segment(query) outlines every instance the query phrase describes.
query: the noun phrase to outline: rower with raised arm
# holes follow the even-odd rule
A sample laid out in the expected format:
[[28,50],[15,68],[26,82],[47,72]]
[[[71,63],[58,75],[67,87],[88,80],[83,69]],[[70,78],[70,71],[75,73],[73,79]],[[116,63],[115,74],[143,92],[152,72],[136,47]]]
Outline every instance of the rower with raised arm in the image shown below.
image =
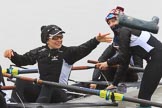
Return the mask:
[[[161,72],[162,62],[162,56],[161,58],[162,52],[162,43],[150,33],[146,31],[144,31],[133,29],[119,25],[117,19],[118,15],[117,15],[120,11],[116,12],[118,11],[115,9],[113,9],[106,17],[106,21],[114,33],[116,38],[117,36],[119,40],[119,55],[106,61],[101,63],[98,63],[97,66],[99,69],[103,69],[108,67],[109,66],[117,64],[120,64],[120,67],[118,69],[112,84],[108,88],[110,87],[117,86],[121,79],[120,79],[124,72],[125,71],[126,71],[128,67],[131,54],[135,54],[144,59],[147,61],[147,64],[145,68],[138,96],[138,98],[142,99],[151,100],[151,98],[153,94],[159,83],[162,76],[162,70]],[[140,104],[141,107],[150,107],[150,105],[146,104]],[[121,13],[125,14],[122,12],[121,12]]]
[[[63,45],[62,46],[63,38],[63,34],[65,33],[61,28],[56,25],[50,25],[46,26],[42,26],[41,29],[41,40],[45,45],[41,47],[36,48],[22,55],[21,55],[17,53],[13,50],[9,49],[4,52],[4,57],[8,58],[14,63],[18,66],[32,65],[38,63],[38,67],[40,75],[40,79],[48,81],[57,82],[61,83],[66,85],[68,82],[68,80],[73,64],[84,57],[91,53],[91,51],[95,49],[100,42],[111,42],[112,38],[110,37],[109,33],[104,35],[100,34],[86,42],[78,46],[67,47]],[[38,103],[62,102],[63,102],[67,101],[67,97],[66,92],[64,89],[58,89],[58,88],[46,85],[43,85],[39,88],[41,88],[39,95],[36,101]],[[35,92],[31,92],[26,96],[31,96],[30,93],[34,93]],[[22,90],[23,88],[21,85],[20,89],[21,88],[22,92],[25,92]],[[51,97],[54,96],[54,98]]]

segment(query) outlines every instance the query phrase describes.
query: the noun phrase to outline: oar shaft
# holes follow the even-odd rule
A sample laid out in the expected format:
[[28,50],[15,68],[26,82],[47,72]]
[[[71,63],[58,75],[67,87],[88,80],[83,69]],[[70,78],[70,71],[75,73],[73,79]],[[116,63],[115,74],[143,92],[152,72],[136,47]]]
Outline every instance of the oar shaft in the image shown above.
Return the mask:
[[92,89],[80,87],[71,86],[67,85],[54,82],[39,80],[35,79],[26,77],[18,76],[13,76],[9,74],[3,73],[3,76],[10,78],[15,78],[20,79],[26,81],[32,82],[40,84],[44,84],[54,86],[60,88],[64,88],[70,90],[71,90],[82,93],[90,94],[95,95],[99,95],[99,92],[101,91]]
[[69,81],[71,81],[77,83],[90,84],[94,84],[107,86],[110,85],[110,82],[102,81],[77,81],[69,79]]
[[[54,86],[60,88],[62,88],[70,90],[81,93],[96,95],[97,95],[103,98],[110,99],[112,95],[112,92],[110,92],[106,90],[98,90],[92,89],[81,87],[67,85],[54,82],[39,80],[31,78],[19,76],[13,76],[9,74],[4,73],[2,74],[6,77],[10,77],[10,78],[12,77],[27,81],[32,82],[34,82],[40,84],[44,84]],[[124,95],[119,93],[114,93],[115,99],[115,100],[119,101],[117,100],[122,101],[122,100],[125,101],[134,102],[142,104],[147,104],[153,106],[162,107],[162,104],[160,103],[152,102],[147,100],[132,98],[128,97],[124,97]]]
[[39,72],[38,71],[38,69],[24,69],[20,70],[15,68],[10,68],[12,69],[9,68],[7,69],[2,69],[2,73],[8,73],[16,75],[21,74],[35,73]]
[[32,82],[36,82],[38,80],[36,79],[25,77],[14,75],[16,76],[10,75],[12,74],[3,73],[3,76],[6,77],[11,78],[15,78],[23,80]]
[[25,69],[21,70],[17,70],[20,71],[17,73],[22,74],[35,73],[38,73],[38,69]]
[[[97,61],[93,60],[89,60],[86,62],[94,64],[100,63]],[[118,67],[118,65],[114,65],[112,66],[108,66],[110,67],[114,67],[114,68]]]
[[76,66],[72,67],[72,70],[83,70],[95,68],[95,66]]
[[[88,69],[95,68],[95,66],[74,66],[73,65],[72,70],[83,70]],[[19,70],[19,74],[32,73],[37,73],[38,71],[38,69],[25,69],[23,70]]]
[[16,88],[16,86],[0,86],[0,90],[12,90]]
[[[3,69],[2,72],[4,73],[8,73],[16,75],[21,74],[25,74],[34,73],[38,73],[38,69],[23,69],[21,70],[13,68],[14,69]],[[95,68],[95,66],[74,66],[73,65],[72,70],[83,70]]]
[[[137,72],[144,72],[144,69],[139,67],[129,66],[129,69]],[[86,62],[94,64],[99,63],[98,61],[93,60],[89,60]],[[111,67],[117,67],[117,65],[113,65],[115,66],[108,66]]]
[[81,93],[89,94],[94,95],[99,95],[100,90],[99,92],[99,90],[92,89],[81,87],[67,85],[54,82],[45,81],[41,81],[42,84],[45,84],[58,87],[58,88],[62,88],[70,90]]
[[151,106],[162,107],[162,103],[159,103],[146,100],[135,98],[125,97],[124,95],[123,101],[125,101],[137,103],[142,104],[146,104]]

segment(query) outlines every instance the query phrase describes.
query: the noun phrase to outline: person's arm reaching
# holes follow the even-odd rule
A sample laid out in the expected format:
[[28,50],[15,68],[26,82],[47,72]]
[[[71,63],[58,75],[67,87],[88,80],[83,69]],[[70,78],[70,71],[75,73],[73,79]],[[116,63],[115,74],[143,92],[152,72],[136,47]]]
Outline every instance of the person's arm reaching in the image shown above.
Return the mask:
[[9,49],[4,52],[4,57],[9,58],[12,62],[18,66],[32,65],[36,63],[36,59],[37,55],[36,57],[37,51],[37,49],[32,50],[22,55],[20,55],[11,49]]

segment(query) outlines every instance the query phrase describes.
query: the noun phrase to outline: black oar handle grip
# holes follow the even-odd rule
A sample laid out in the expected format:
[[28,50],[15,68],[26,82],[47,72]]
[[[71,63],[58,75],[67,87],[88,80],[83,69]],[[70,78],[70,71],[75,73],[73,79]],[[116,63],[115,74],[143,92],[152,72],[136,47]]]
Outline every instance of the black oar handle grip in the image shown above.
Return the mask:
[[23,74],[34,73],[38,73],[38,69],[24,69],[22,70],[18,70],[18,74]]
[[16,86],[0,86],[0,90],[12,90],[16,88]]

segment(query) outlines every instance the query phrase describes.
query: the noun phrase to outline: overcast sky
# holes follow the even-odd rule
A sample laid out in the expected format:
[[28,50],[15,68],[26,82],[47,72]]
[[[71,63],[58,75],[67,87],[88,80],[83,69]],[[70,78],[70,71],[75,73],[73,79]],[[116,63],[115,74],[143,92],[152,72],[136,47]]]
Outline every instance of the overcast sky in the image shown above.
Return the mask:
[[[127,15],[131,16],[145,20],[151,20],[152,16],[158,16],[160,19],[159,26],[162,27],[162,21],[161,23],[162,15],[161,11],[162,9],[162,0],[5,0],[1,0],[0,7],[0,48],[0,64],[4,67],[2,68],[7,68],[11,63],[9,60],[4,58],[3,55],[4,50],[11,48],[21,54],[25,53],[25,52],[37,47],[43,45],[40,40],[40,28],[42,25],[55,24],[59,26],[66,32],[63,44],[67,46],[78,45],[92,38],[100,32],[102,33],[111,32],[105,21],[105,17],[110,10],[115,7],[119,5],[124,7]],[[78,65],[86,65],[86,60],[90,59],[97,60],[97,59],[105,48],[109,45],[101,43],[91,54],[82,60],[75,63]],[[159,33],[160,34],[154,35],[162,41],[162,31],[160,28]]]

